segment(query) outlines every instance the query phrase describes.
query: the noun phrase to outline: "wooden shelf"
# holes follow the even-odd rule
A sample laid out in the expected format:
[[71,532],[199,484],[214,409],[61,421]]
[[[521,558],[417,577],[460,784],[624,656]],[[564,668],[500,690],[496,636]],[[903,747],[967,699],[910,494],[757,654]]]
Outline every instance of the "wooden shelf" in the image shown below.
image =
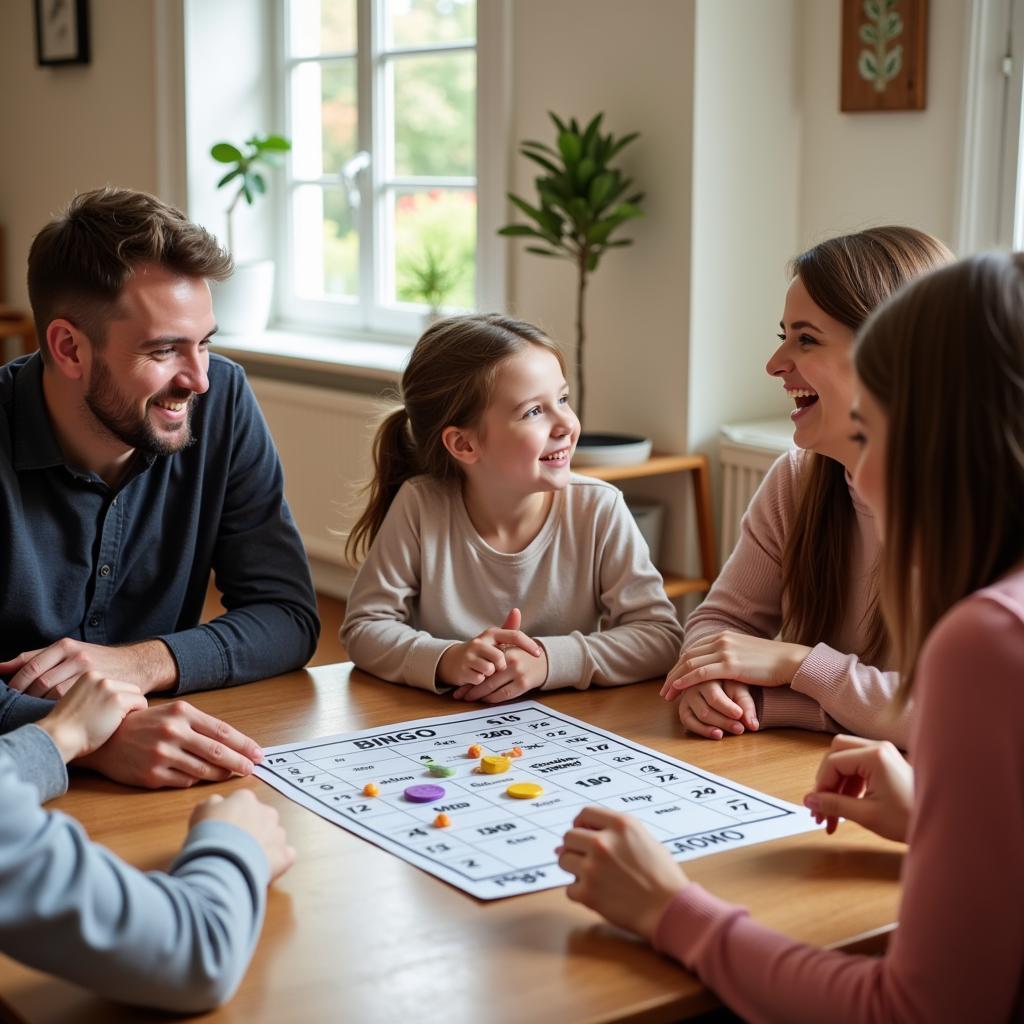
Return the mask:
[[702,577],[686,577],[669,573],[663,574],[665,592],[671,598],[681,597],[692,593],[707,593],[717,573],[717,566],[712,522],[708,459],[702,455],[655,453],[643,463],[620,466],[591,466],[573,467],[574,472],[612,483],[662,475],[689,473],[693,475],[693,489],[701,562]]
[[642,463],[618,466],[573,466],[573,472],[610,482],[681,472],[698,470],[707,465],[704,456],[660,454],[656,453]]
[[663,574],[664,589],[669,598],[681,597],[693,593],[702,593],[710,590],[710,583],[706,578],[684,577],[672,574]]

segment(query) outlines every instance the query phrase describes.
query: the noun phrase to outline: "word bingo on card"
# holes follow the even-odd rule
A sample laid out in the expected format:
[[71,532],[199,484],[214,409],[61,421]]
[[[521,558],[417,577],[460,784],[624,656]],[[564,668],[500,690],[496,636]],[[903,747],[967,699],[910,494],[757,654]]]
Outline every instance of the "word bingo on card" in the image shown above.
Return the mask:
[[557,866],[554,850],[580,808],[590,803],[636,814],[679,860],[813,830],[815,826],[806,809],[762,794],[531,701],[502,710],[483,710],[419,720],[268,748],[256,775],[292,799],[393,854],[480,899],[495,899],[568,884],[572,878]]

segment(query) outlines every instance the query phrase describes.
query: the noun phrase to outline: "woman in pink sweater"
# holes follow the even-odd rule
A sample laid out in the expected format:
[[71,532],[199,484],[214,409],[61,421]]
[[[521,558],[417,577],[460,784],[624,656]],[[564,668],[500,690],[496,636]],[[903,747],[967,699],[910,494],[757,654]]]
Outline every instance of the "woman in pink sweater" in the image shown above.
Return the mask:
[[1024,1020],[1024,649],[1024,255],[988,254],[939,270],[904,290],[869,322],[855,357],[860,384],[852,415],[860,456],[853,477],[883,536],[879,594],[902,679],[897,700],[916,699],[913,771],[890,744],[837,737],[805,802],[819,821],[842,815],[891,838],[909,841],[898,929],[882,959],[806,947],[753,922],[742,908],[723,902],[684,878],[666,851],[632,819],[593,807],[583,811],[566,837],[559,863],[577,877],[568,894],[644,937],[694,971],[746,1021],[989,1021]]
[[848,415],[854,380],[852,357],[854,333],[883,301],[908,281],[953,259],[944,244],[910,227],[880,227],[822,242],[796,258],[791,265],[793,279],[786,296],[779,346],[766,367],[794,400],[794,441],[801,451],[784,454],[769,471],[744,517],[740,541],[702,605],[688,618],[682,652],[661,693],[666,700],[677,700],[680,719],[691,733],[713,739],[765,727],[789,726],[891,740],[906,748],[909,716],[889,713],[890,699],[898,685],[877,601],[876,565],[878,550],[871,512],[850,487],[849,474],[859,450],[850,438]]

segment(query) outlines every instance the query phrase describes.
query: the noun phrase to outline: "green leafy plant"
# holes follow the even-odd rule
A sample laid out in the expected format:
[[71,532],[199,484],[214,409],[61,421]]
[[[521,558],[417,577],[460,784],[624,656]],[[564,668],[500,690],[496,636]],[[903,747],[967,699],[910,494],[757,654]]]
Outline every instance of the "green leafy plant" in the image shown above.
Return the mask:
[[227,249],[234,254],[233,214],[238,203],[243,198],[251,206],[258,195],[266,194],[267,183],[262,169],[280,166],[284,154],[291,149],[291,142],[282,136],[271,134],[267,135],[254,135],[245,141],[242,149],[228,142],[219,142],[211,147],[210,154],[219,163],[231,165],[229,169],[217,183],[217,188],[223,188],[237,181],[237,190],[226,210],[227,222]]
[[464,269],[456,259],[446,259],[441,250],[436,246],[426,243],[420,251],[405,262],[405,269],[409,278],[408,296],[412,301],[423,300],[430,308],[431,313],[437,313],[449,295],[458,286]]
[[618,137],[600,132],[603,113],[598,113],[582,130],[575,117],[567,122],[548,112],[557,132],[555,149],[539,141],[522,141],[519,152],[540,167],[542,172],[534,181],[540,203],[536,206],[509,192],[508,198],[532,223],[507,225],[498,231],[502,236],[534,238],[545,244],[527,246],[527,251],[546,257],[568,259],[577,269],[576,322],[576,363],[578,384],[574,405],[582,422],[585,408],[584,354],[585,334],[585,294],[588,280],[608,250],[631,245],[633,240],[612,237],[624,223],[643,214],[639,206],[645,194],[631,191],[634,183],[610,162],[640,134],[635,132]]
[[871,82],[876,92],[884,92],[887,86],[899,73],[902,67],[903,46],[899,44],[889,49],[887,45],[904,31],[900,13],[895,10],[899,0],[865,0],[863,7],[868,22],[859,26],[859,38],[874,49],[861,50],[858,60],[858,72],[864,80]]

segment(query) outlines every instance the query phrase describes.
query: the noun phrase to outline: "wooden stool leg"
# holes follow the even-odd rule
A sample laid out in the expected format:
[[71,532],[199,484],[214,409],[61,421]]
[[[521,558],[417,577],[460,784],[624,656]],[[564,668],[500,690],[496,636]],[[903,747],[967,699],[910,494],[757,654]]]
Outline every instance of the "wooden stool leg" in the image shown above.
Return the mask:
[[702,572],[710,587],[717,575],[717,559],[715,547],[710,481],[710,469],[708,459],[703,457],[700,464],[692,469],[694,496]]

